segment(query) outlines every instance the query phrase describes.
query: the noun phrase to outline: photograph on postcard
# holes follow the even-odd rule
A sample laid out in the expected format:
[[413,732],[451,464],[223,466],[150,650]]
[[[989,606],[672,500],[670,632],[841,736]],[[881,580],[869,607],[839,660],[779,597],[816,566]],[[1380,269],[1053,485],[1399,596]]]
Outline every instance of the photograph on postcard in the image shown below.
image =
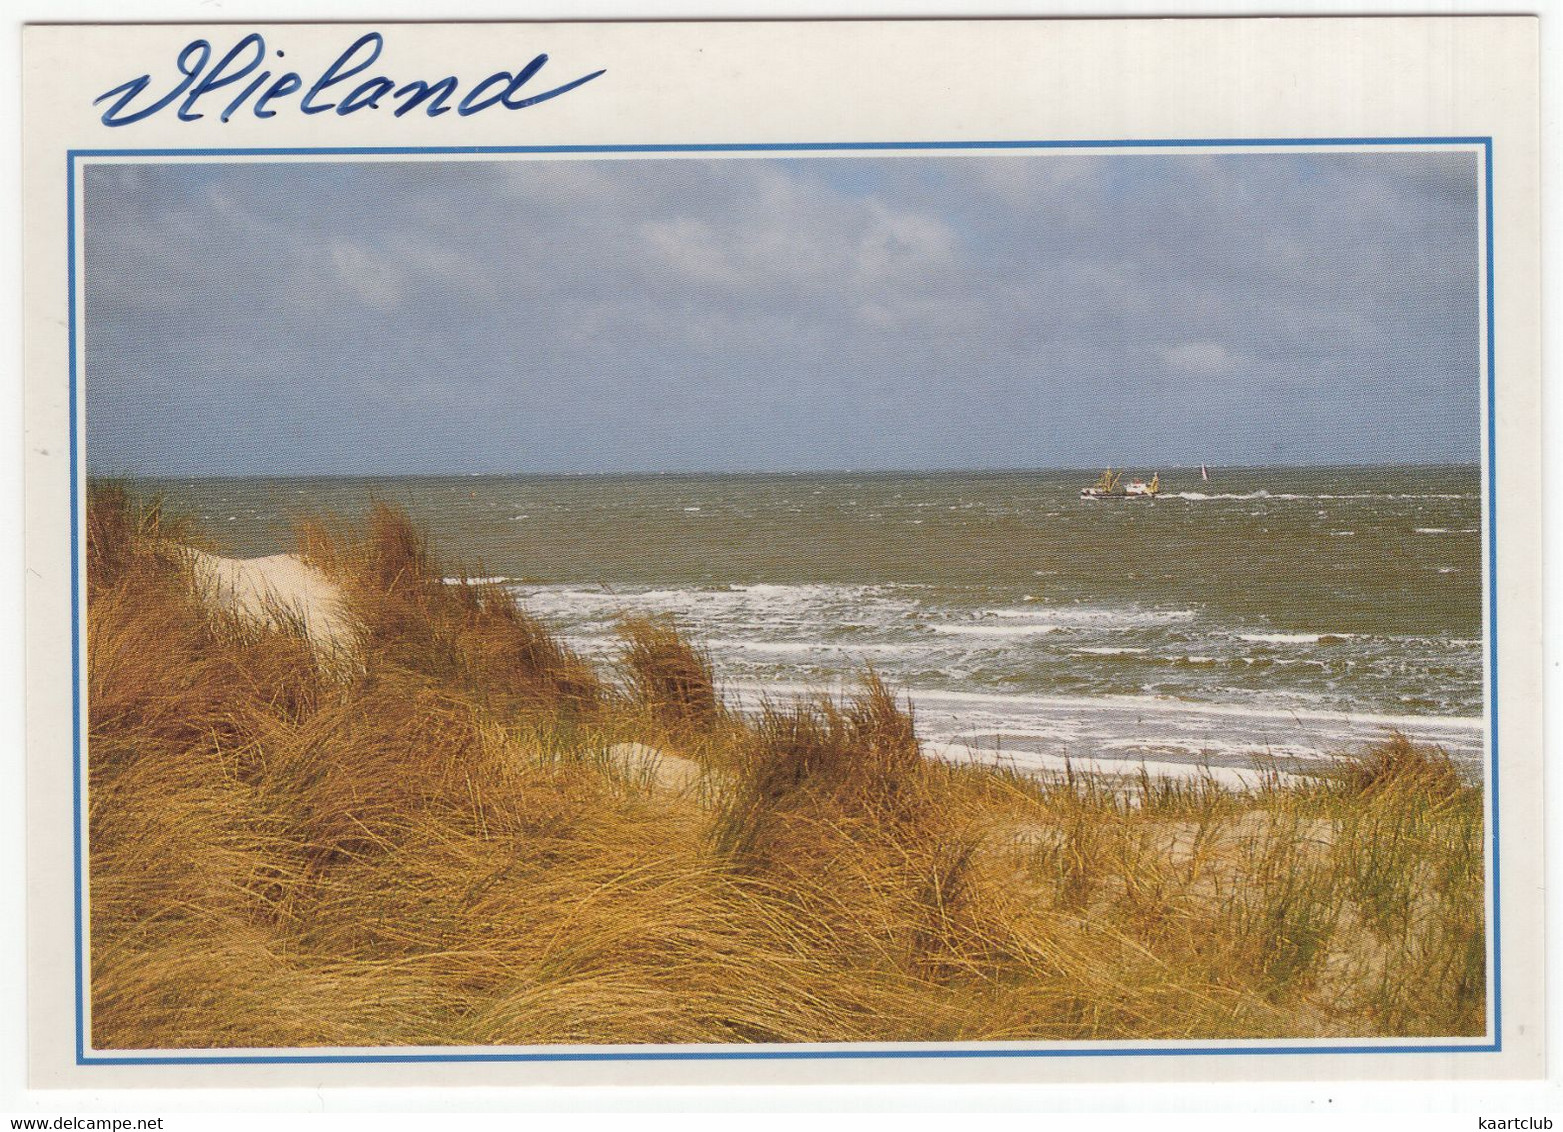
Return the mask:
[[1052,146],[1042,139],[989,146],[550,154],[84,158],[78,171],[84,644],[84,1022],[92,1051],[829,1043],[1161,1043],[1482,1044],[1493,1035],[1489,510],[1485,148],[1474,141]]

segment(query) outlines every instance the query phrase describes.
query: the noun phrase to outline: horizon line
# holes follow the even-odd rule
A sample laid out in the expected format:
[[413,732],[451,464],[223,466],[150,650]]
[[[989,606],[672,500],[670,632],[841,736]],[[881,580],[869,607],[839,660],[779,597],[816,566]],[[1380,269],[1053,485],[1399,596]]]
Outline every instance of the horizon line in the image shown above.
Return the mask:
[[808,469],[639,469],[586,471],[576,470],[442,471],[344,471],[190,472],[87,471],[88,480],[246,480],[494,479],[519,478],[573,479],[742,477],[873,476],[993,476],[1089,472],[1108,466],[1118,470],[1197,472],[1202,468],[1227,471],[1438,468],[1481,469],[1481,459],[1460,460],[1358,461],[1299,463],[1216,463],[1172,464],[1134,463],[1015,466],[1011,467],[887,468],[866,469],[839,467]]

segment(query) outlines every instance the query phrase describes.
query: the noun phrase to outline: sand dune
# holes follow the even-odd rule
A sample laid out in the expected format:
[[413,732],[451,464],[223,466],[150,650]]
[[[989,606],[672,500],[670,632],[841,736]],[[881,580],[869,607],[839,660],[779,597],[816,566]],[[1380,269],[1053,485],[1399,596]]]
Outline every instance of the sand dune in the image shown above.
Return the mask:
[[192,550],[195,578],[203,593],[222,606],[267,625],[295,617],[301,620],[312,642],[322,653],[344,655],[357,650],[357,626],[348,612],[340,587],[324,574],[290,553],[250,559],[230,559]]

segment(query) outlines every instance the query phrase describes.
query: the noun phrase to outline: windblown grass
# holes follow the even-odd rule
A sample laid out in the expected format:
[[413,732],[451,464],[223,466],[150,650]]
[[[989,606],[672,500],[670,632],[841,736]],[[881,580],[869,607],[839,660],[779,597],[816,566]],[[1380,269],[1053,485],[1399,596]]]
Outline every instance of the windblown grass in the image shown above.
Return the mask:
[[646,713],[648,721],[674,735],[709,730],[721,720],[723,712],[709,656],[686,640],[670,621],[628,617],[618,627],[624,642],[621,664],[630,699]]
[[[574,654],[500,588],[446,582],[423,537],[400,513],[378,507],[361,529],[307,525],[300,553],[337,579],[362,630],[360,663],[346,671],[319,663],[302,624],[248,623],[200,599],[181,547],[193,533],[109,487],[92,493],[88,519],[89,817],[92,1039],[100,1049],[425,1044],[1149,1039],[1480,1034],[1486,1022],[1482,799],[1440,754],[1393,735],[1314,784],[1249,791],[945,765],[922,757],[908,706],[870,672],[856,695],[770,704],[745,717],[723,705],[708,658],[663,621],[626,621],[618,663],[602,672]],[[623,751],[654,750],[692,766],[702,789],[675,792]]]
[[405,515],[381,503],[372,508],[363,534],[334,532],[323,523],[307,523],[299,537],[306,560],[338,578],[360,623],[365,627],[364,653],[372,678],[395,672],[426,677],[467,695],[503,716],[518,711],[582,714],[596,707],[607,690],[593,668],[571,653],[538,621],[520,612],[510,591],[495,585],[445,585],[421,534]]

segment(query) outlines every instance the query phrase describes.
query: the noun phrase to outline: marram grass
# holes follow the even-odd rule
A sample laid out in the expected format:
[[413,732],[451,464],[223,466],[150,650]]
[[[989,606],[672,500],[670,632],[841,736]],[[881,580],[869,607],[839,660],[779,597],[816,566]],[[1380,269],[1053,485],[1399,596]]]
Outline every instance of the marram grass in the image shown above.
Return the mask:
[[[1481,1034],[1486,1023],[1482,798],[1440,755],[1394,735],[1314,783],[1240,792],[1202,784],[1131,783],[947,765],[922,758],[907,705],[870,672],[857,696],[768,705],[745,717],[724,705],[707,657],[664,621],[626,621],[619,662],[601,671],[573,653],[501,588],[446,583],[423,538],[401,513],[378,507],[360,531],[315,524],[300,532],[300,554],[335,577],[352,605],[361,655],[352,667],[321,663],[297,620],[255,625],[201,600],[191,572],[190,531],[111,487],[93,490],[88,517],[89,822],[92,1045],[104,1048],[1262,1038]],[[677,764],[694,784],[670,785],[661,770]]]

